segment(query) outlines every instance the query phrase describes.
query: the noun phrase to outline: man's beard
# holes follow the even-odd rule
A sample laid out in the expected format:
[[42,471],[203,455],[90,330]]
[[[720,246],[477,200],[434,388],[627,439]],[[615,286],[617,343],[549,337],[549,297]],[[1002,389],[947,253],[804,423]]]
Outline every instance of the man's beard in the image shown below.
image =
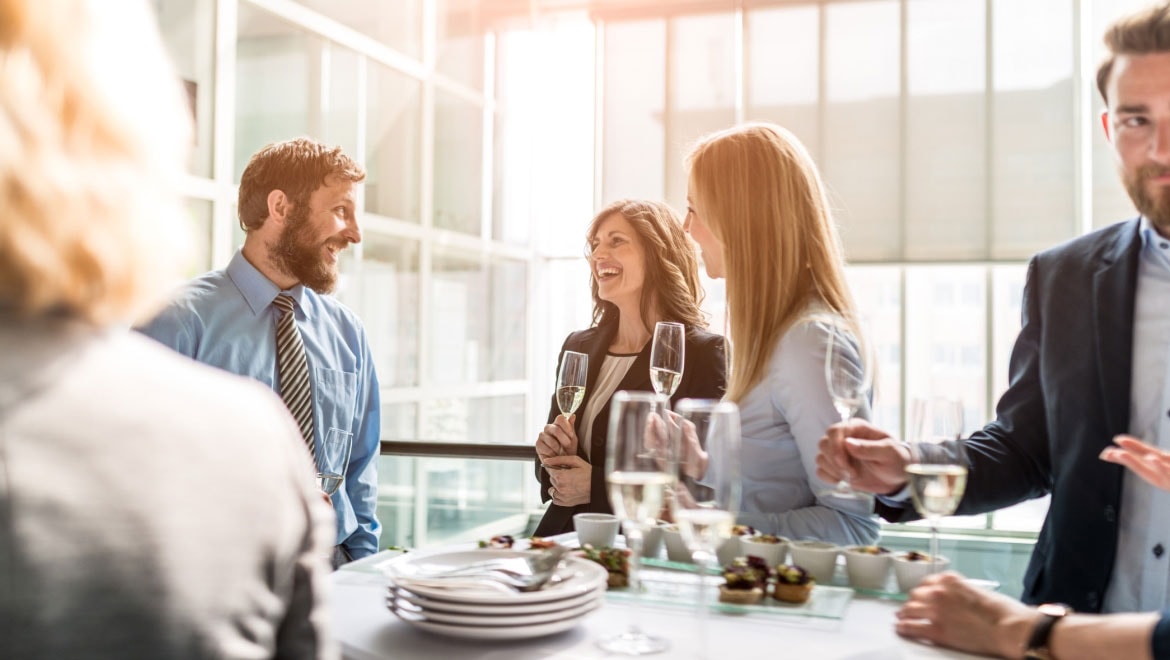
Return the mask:
[[275,267],[316,292],[326,294],[333,291],[338,277],[338,272],[335,264],[328,263],[323,256],[323,248],[327,243],[340,242],[343,249],[348,243],[342,239],[318,242],[308,221],[309,211],[307,203],[297,203],[286,220],[286,225],[270,250],[270,257]]
[[1130,197],[1138,211],[1152,223],[1163,236],[1170,236],[1170,186],[1160,186],[1155,194],[1151,195],[1147,186],[1147,182],[1156,177],[1163,176],[1170,173],[1170,168],[1153,165],[1148,165],[1140,167],[1133,176],[1123,175],[1124,184]]

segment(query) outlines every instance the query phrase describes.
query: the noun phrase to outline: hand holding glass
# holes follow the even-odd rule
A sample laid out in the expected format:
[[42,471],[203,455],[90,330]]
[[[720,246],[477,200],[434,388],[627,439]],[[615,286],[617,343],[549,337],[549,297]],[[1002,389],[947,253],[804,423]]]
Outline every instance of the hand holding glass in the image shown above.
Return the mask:
[[556,398],[559,409],[566,418],[575,413],[582,401],[585,393],[587,379],[588,361],[588,355],[583,353],[571,351],[564,351],[557,381]]
[[[606,470],[610,499],[616,514],[625,521],[627,545],[631,552],[629,560],[629,590],[636,596],[640,589],[638,577],[643,532],[647,525],[654,523],[662,509],[665,494],[674,484],[673,472],[677,457],[671,434],[667,432],[668,397],[661,394],[619,391],[612,397],[606,460]],[[640,655],[661,652],[670,646],[665,639],[642,632],[635,622],[626,631],[599,641],[601,648],[612,653],[627,655]]]
[[316,458],[318,487],[325,493],[330,496],[337,491],[343,481],[352,445],[352,433],[334,428],[330,428],[324,439],[316,448]]
[[650,368],[651,382],[655,391],[668,397],[673,396],[681,381],[685,363],[685,327],[682,323],[668,322],[658,322],[655,327],[651,352]]

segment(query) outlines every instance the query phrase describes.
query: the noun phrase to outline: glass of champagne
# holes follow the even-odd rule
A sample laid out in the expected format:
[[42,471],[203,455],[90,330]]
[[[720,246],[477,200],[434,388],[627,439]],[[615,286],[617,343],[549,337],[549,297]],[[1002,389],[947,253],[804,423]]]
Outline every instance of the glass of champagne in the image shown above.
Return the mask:
[[674,322],[658,322],[655,327],[650,359],[650,370],[651,382],[655,392],[669,397],[673,396],[681,381],[685,362],[685,325]]
[[586,387],[588,363],[588,355],[583,353],[571,351],[565,351],[562,356],[561,366],[559,371],[556,392],[556,398],[558,406],[563,416],[567,418],[577,410],[583,399]]
[[[639,573],[643,531],[658,518],[663,508],[665,495],[674,485],[677,456],[672,435],[668,430],[669,400],[665,394],[619,391],[612,397],[606,460],[606,471],[610,499],[617,516],[623,520],[629,550],[629,589],[636,599],[640,590]],[[632,619],[627,630],[599,641],[599,646],[608,652],[624,655],[643,655],[664,651],[670,646],[666,639],[644,633]],[[635,617],[638,607],[636,601],[632,612]]]
[[[871,392],[873,373],[872,353],[853,329],[840,317],[834,317],[828,324],[829,333],[826,341],[825,362],[825,374],[826,384],[835,409],[843,423],[850,420],[864,407]],[[845,499],[855,499],[869,497],[851,488],[850,475],[846,474],[844,478],[823,494]]]
[[352,433],[335,428],[330,428],[321,442],[315,447],[315,458],[317,469],[317,480],[319,489],[328,495],[332,496],[342,484],[350,456],[352,445]]
[[676,484],[670,502],[673,518],[699,569],[699,594],[698,603],[702,628],[700,632],[702,651],[706,651],[706,629],[708,588],[705,577],[711,568],[717,567],[716,548],[730,536],[740,501],[741,488],[740,471],[740,419],[738,406],[734,402],[713,400],[684,399],[676,403],[671,425],[679,458]]
[[916,510],[928,520],[931,530],[930,552],[933,572],[937,571],[938,549],[938,527],[942,518],[954,513],[965,491],[968,470],[963,440],[963,406],[959,400],[935,397],[928,399],[915,399],[911,402],[910,443],[911,460],[906,469]]

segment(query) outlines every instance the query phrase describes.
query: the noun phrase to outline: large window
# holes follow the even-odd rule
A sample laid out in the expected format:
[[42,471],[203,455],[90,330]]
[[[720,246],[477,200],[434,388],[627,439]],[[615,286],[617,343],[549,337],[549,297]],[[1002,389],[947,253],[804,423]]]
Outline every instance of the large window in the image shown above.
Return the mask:
[[[781,0],[745,3],[630,0],[619,3],[502,2],[451,0],[154,0],[164,37],[189,93],[198,132],[186,186],[198,267],[222,267],[242,240],[234,215],[235,184],[251,153],[270,142],[305,134],[342,147],[365,165],[363,243],[347,253],[338,294],[366,323],[382,387],[384,440],[530,445],[547,413],[557,351],[567,333],[589,325],[591,301],[582,251],[587,224],[600,206],[622,197],[664,199],[681,210],[686,190],[684,154],[696,138],[740,121],[761,120],[783,124],[805,143],[822,169],[851,263],[849,277],[880,356],[875,417],[886,428],[902,430],[910,398],[941,390],[963,396],[969,429],[988,421],[1007,382],[1007,359],[1018,328],[1025,259],[1035,251],[1132,214],[1096,121],[1101,106],[1092,81],[1103,25],[1145,0]],[[417,544],[486,533],[494,524],[521,527],[539,503],[530,465],[515,462],[389,457],[382,457],[380,514],[387,525],[386,543]],[[1035,532],[1046,506],[1043,501],[972,519],[952,521],[952,526]],[[704,279],[713,330],[726,329],[723,283]]]

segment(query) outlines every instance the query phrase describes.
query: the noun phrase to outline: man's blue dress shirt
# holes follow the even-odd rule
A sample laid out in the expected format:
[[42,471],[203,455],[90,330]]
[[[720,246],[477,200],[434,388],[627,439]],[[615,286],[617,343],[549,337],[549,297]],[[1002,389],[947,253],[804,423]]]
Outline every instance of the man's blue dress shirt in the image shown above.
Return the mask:
[[261,381],[278,392],[275,331],[279,310],[271,303],[279,293],[295,299],[296,322],[304,343],[311,377],[316,442],[321,443],[331,428],[352,433],[353,445],[344,483],[332,499],[338,523],[337,540],[355,559],[377,553],[380,527],[376,517],[377,491],[376,463],[379,452],[380,428],[379,388],[364,328],[355,314],[333,297],[321,295],[299,284],[283,292],[237,252],[225,270],[212,271],[192,281],[168,307],[139,331],[197,361]]

